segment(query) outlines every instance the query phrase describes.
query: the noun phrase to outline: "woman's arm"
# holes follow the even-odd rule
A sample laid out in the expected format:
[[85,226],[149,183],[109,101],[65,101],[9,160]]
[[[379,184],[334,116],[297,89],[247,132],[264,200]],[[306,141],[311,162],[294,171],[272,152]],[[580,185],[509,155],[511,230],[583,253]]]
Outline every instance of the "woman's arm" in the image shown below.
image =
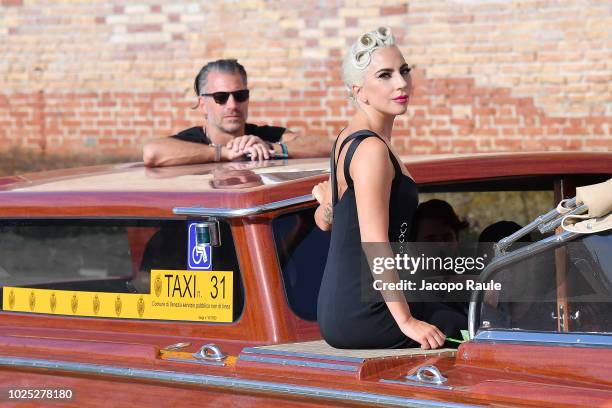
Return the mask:
[[333,209],[331,201],[331,184],[329,180],[320,183],[315,186],[312,191],[313,196],[319,203],[314,216],[316,224],[321,230],[326,231],[331,230],[333,217]]
[[[350,167],[350,173],[353,180],[362,244],[368,260],[371,266],[374,257],[394,257],[388,238],[389,216],[389,202],[392,182],[394,175],[394,169],[389,157],[388,149],[385,143],[375,138],[369,138],[364,140],[354,154]],[[406,336],[420,343],[423,349],[438,348],[444,344],[445,337],[438,328],[425,322],[412,317],[409,306],[403,294],[392,291],[380,291],[386,304],[399,327]],[[399,277],[396,270],[392,268],[375,277],[385,282],[399,282]]]

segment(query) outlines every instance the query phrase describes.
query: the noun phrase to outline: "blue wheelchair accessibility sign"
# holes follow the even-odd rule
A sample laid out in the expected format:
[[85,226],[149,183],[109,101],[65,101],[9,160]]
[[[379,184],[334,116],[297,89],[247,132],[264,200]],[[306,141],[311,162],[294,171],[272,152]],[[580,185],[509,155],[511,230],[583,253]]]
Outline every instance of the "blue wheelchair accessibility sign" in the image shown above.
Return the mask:
[[203,248],[198,248],[196,244],[196,240],[195,225],[199,222],[190,222],[188,229],[188,246],[187,250],[188,262],[187,262],[189,270],[212,270],[212,246],[206,246]]

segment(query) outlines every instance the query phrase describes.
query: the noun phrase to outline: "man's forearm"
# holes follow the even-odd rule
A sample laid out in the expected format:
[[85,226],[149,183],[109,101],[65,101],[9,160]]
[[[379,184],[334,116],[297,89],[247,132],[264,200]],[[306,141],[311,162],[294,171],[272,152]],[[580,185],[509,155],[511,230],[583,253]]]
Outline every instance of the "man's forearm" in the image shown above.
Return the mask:
[[325,157],[326,157],[330,154],[332,142],[325,137],[313,136],[306,137],[298,135],[292,132],[283,136],[281,141],[286,145],[290,159],[291,158]]
[[215,161],[215,148],[209,145],[178,140],[169,137],[165,137],[147,142],[143,148],[143,160],[146,166],[151,167],[172,166],[177,165],[207,163]]

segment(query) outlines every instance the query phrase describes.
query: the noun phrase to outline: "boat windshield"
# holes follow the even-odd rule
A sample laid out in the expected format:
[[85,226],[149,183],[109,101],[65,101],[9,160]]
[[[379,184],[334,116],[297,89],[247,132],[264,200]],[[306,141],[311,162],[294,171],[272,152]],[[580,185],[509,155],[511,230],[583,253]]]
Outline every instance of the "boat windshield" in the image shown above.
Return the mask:
[[500,285],[502,290],[491,290],[484,292],[480,306],[480,329],[502,329],[559,332],[612,333],[612,250],[612,230],[596,234],[583,235],[559,247],[550,249],[535,255],[526,256],[493,272],[489,278]]

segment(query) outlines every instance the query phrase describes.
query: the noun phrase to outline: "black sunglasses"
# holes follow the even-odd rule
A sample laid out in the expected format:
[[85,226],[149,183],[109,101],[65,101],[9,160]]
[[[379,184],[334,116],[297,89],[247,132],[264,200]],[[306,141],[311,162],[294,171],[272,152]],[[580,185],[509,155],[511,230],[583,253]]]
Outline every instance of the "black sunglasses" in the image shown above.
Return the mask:
[[244,90],[239,90],[231,92],[224,92],[204,93],[200,96],[208,96],[213,98],[216,103],[220,105],[224,105],[228,100],[230,95],[232,95],[235,101],[239,103],[244,102],[249,99],[250,90],[246,89],[242,89]]

